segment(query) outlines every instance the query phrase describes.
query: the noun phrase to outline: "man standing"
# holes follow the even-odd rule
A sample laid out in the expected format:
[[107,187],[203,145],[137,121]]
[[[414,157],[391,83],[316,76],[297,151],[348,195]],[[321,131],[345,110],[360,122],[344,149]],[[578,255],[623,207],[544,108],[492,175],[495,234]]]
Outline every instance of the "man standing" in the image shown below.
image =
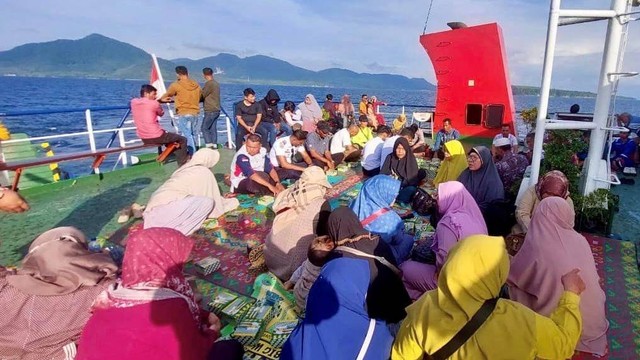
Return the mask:
[[361,155],[361,151],[359,149],[352,145],[351,137],[357,135],[359,130],[357,125],[353,124],[346,128],[344,128],[336,132],[332,137],[330,147],[332,158],[337,159],[337,164],[343,161],[348,162],[357,161]]
[[268,135],[259,127],[262,117],[262,110],[260,104],[255,102],[255,91],[250,88],[246,88],[243,92],[244,97],[242,101],[238,102],[235,107],[235,114],[237,122],[236,137],[236,148],[239,148],[244,142],[244,137],[248,134],[253,134],[258,133],[260,138],[264,139]]
[[262,146],[264,147],[269,151],[275,142],[277,134],[277,128],[281,121],[278,109],[278,105],[280,98],[276,90],[270,89],[265,97],[259,103],[262,110],[262,118],[260,123],[260,127],[263,133],[268,135],[262,138]]
[[[447,142],[451,140],[457,140],[460,136],[460,132],[452,127],[451,119],[446,118],[443,122],[443,129],[440,129],[436,135],[436,139],[433,150],[435,152],[439,152],[442,150],[442,146]],[[441,154],[444,156],[444,153]]]
[[188,161],[187,144],[187,139],[183,136],[165,131],[160,125],[158,121],[158,117],[164,114],[160,103],[156,100],[157,92],[156,88],[151,85],[142,85],[140,92],[140,98],[132,99],[130,105],[133,120],[136,127],[136,132],[144,144],[150,144],[165,145],[176,142],[180,143],[180,147],[175,150],[178,166],[182,165]]
[[361,163],[363,170],[363,174],[367,177],[372,177],[379,174],[382,165],[381,160],[381,153],[384,143],[391,135],[391,130],[388,126],[384,125],[376,129],[377,136],[366,143],[363,150],[363,154]]
[[203,69],[203,75],[205,82],[202,92],[204,115],[203,123],[201,128],[206,146],[212,148],[217,149],[217,120],[220,115],[220,85],[214,78],[212,69],[207,67]]
[[201,90],[199,84],[195,81],[189,78],[187,68],[183,66],[177,66],[175,70],[178,80],[171,84],[168,90],[161,98],[161,102],[169,102],[174,98],[179,131],[187,140],[188,151],[192,154],[195,152],[195,136],[199,136],[200,128],[198,125],[199,116],[199,106],[201,95]]
[[499,138],[498,140],[494,141],[496,162],[495,161],[495,166],[502,181],[506,194],[517,195],[517,190],[512,191],[513,184],[522,179],[529,163],[526,157],[520,154],[514,153],[512,145],[508,138]]
[[512,151],[514,154],[518,153],[518,141],[516,137],[510,131],[510,125],[502,125],[501,133],[495,136],[493,141],[492,148],[492,152],[496,157],[496,147],[497,149],[496,142],[500,139],[508,139],[509,143],[512,147]]
[[284,190],[276,171],[271,164],[265,148],[261,147],[261,138],[256,134],[249,134],[243,146],[237,152],[231,162],[231,170],[230,179],[232,192],[241,194],[276,195]]
[[341,154],[333,156],[329,150],[329,144],[331,137],[331,132],[328,123],[324,121],[321,121],[317,124],[316,131],[309,134],[305,142],[306,148],[311,157],[313,164],[323,168],[326,170],[333,170],[342,160],[343,155]]
[[367,113],[368,97],[368,95],[367,94],[363,94],[361,98],[361,102],[359,104],[359,114],[360,116],[365,115],[366,117]]
[[271,163],[275,167],[280,179],[299,179],[305,168],[312,165],[312,161],[304,147],[304,143],[307,138],[307,132],[302,130],[295,130],[291,135],[277,139],[269,154]]

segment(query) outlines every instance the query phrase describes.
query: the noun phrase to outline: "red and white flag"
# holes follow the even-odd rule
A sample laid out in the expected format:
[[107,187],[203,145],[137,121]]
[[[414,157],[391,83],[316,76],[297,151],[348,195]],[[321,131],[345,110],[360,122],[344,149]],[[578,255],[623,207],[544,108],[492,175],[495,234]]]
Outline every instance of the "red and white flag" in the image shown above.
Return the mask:
[[159,67],[155,54],[151,54],[152,58],[152,64],[150,76],[150,84],[157,89],[157,98],[159,98],[166,93],[166,88]]
[[[152,58],[152,64],[149,83],[156,88],[157,92],[157,99],[159,99],[167,92],[160,69],[155,54],[151,54]],[[171,124],[178,133],[178,129],[173,121],[174,117],[174,114],[169,104],[166,104],[167,109],[171,120]]]

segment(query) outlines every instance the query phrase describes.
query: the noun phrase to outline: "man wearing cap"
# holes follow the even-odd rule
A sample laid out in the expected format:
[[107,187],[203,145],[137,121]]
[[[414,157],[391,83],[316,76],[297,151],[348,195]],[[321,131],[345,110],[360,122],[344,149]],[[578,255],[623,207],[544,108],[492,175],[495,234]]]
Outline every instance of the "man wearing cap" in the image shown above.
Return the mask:
[[613,141],[611,148],[611,167],[613,171],[622,171],[626,167],[635,167],[634,157],[637,149],[637,143],[629,137],[630,130],[627,128],[619,132],[619,138]]
[[496,141],[499,139],[507,139],[512,147],[512,152],[517,155],[518,151],[518,141],[516,137],[510,131],[510,126],[505,124],[506,125],[502,125],[501,133],[495,136],[493,141],[492,148],[492,154],[496,157]]
[[496,160],[495,165],[507,193],[512,193],[511,189],[514,184],[523,177],[527,167],[529,164],[526,156],[512,152],[513,146],[508,137],[503,137],[494,140],[493,144],[495,149],[495,156]]
[[359,117],[358,131],[357,134],[352,137],[351,140],[352,144],[360,149],[363,149],[367,142],[373,138],[373,133],[372,129],[369,125],[368,118],[365,114]]
[[312,160],[313,164],[327,170],[332,170],[344,159],[344,154],[336,154],[332,156],[329,146],[331,136],[330,125],[325,121],[319,121],[315,131],[309,134],[305,142],[305,146]]

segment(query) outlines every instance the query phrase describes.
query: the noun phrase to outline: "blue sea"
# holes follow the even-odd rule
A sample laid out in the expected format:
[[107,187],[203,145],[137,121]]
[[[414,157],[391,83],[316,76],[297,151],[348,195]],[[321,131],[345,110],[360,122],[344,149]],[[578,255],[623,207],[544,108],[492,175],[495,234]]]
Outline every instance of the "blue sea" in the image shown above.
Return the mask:
[[[139,90],[144,81],[136,80],[121,80],[53,78],[0,77],[0,113],[71,108],[86,108],[100,106],[127,106],[131,99],[139,95]],[[297,103],[303,100],[306,94],[312,93],[321,105],[327,94],[332,93],[336,102],[344,94],[350,94],[354,103],[358,101],[361,94],[365,93],[389,104],[409,105],[405,109],[408,113],[421,110],[412,106],[434,106],[435,91],[383,90],[369,90],[354,88],[344,88],[252,85],[248,84],[221,84],[222,108],[232,115],[232,104],[242,98],[243,88],[252,87],[256,92],[257,98],[261,99],[271,87],[277,90],[283,102],[289,99]],[[30,115],[0,118],[12,133],[25,133],[32,137],[87,131],[84,112],[43,115]],[[573,103],[579,104],[582,112],[593,112],[595,98],[551,97],[549,112],[567,111]],[[88,136],[80,136],[69,138],[49,140],[55,153],[75,152],[88,149]],[[125,110],[112,110],[91,113],[94,130],[114,128],[125,114]],[[640,115],[640,100],[617,99],[615,111]],[[539,98],[535,96],[513,96],[517,110],[538,106]],[[71,164],[65,164],[64,169],[74,177],[91,172],[85,161]],[[401,111],[401,107],[389,106],[380,108],[386,119],[391,119]],[[96,136],[97,149],[104,147],[110,138],[110,133]],[[116,156],[110,156],[103,166],[103,172],[113,166]],[[134,138],[136,134],[130,133],[126,139]],[[165,127],[170,128],[167,115]],[[219,120],[219,128],[225,125]]]

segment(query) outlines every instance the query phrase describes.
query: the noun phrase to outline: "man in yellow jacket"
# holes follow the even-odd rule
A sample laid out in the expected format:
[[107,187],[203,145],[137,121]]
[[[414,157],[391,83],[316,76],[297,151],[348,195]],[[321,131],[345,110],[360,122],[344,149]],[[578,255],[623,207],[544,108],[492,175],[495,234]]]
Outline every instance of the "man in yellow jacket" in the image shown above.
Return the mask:
[[200,109],[201,89],[198,83],[189,77],[187,68],[183,66],[178,66],[175,68],[177,81],[173,82],[167,91],[161,98],[160,102],[170,102],[174,97],[178,124],[178,128],[181,134],[187,138],[187,146],[190,154],[195,153],[196,144],[195,142],[198,138],[201,131],[201,123],[202,119],[199,116]]

